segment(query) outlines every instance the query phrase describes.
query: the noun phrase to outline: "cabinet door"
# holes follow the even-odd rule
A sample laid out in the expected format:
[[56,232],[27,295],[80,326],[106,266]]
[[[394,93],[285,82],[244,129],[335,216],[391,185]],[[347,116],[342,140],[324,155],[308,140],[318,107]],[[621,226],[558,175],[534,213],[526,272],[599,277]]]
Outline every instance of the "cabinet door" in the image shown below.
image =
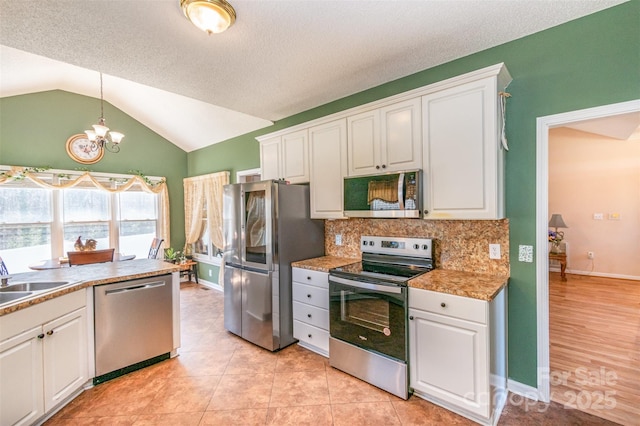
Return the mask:
[[399,171],[422,168],[422,157],[421,98],[411,100],[391,105],[380,109],[381,125],[381,168],[385,171]]
[[484,417],[489,417],[491,403],[489,380],[487,334],[486,326],[472,322],[434,314],[414,309],[409,309],[410,385],[416,391],[449,403]]
[[382,166],[380,146],[380,113],[378,109],[347,117],[347,123],[348,133],[347,137],[348,141],[348,175],[352,176],[374,174],[382,171]]
[[494,78],[470,83],[424,96],[422,102],[424,146],[423,161],[424,168],[425,208],[425,218],[488,219],[501,218],[503,214],[498,198],[501,194],[498,168],[503,166],[498,160],[500,154],[497,140],[497,97]]
[[38,326],[14,337],[7,339],[0,343],[0,425],[29,425],[44,414],[43,388],[42,335],[42,327]]
[[45,335],[43,348],[44,360],[44,383],[45,411],[50,410],[81,387],[88,380],[87,337],[87,326],[86,309],[82,308],[48,323],[42,327]]
[[311,218],[318,219],[335,219],[343,218],[343,179],[347,173],[347,140],[346,121],[343,119],[310,128],[309,133],[310,157],[310,202]]
[[281,138],[277,137],[260,143],[261,178],[264,180],[275,179],[281,179],[280,171],[281,169],[280,162],[280,146]]
[[304,183],[309,182],[309,157],[308,152],[307,129],[282,136],[281,141],[281,177],[293,183]]

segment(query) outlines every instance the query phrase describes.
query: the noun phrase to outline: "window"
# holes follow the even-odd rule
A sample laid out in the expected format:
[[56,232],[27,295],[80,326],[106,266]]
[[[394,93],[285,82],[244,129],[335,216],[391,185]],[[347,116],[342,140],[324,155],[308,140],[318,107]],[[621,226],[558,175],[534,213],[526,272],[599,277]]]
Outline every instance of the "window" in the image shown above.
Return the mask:
[[50,251],[52,228],[52,190],[35,187],[11,185],[1,185],[0,190],[0,251],[10,273],[14,273],[29,270],[27,265],[35,260],[51,257]]
[[0,253],[10,273],[29,272],[28,265],[44,259],[56,258],[75,250],[74,246],[79,237],[84,244],[88,238],[96,240],[98,249],[113,248],[117,252],[146,259],[152,239],[159,235],[168,245],[168,226],[161,212],[169,210],[164,180],[148,185],[152,178],[143,179],[139,177],[105,174],[71,173],[67,171],[52,171],[32,173],[18,172],[5,166],[0,166]]
[[196,260],[218,265],[222,256],[222,212],[223,186],[229,183],[229,172],[219,172],[206,175],[187,178],[184,179],[185,220],[186,241],[191,247],[193,256]]
[[134,254],[138,257],[146,257],[148,254],[150,241],[158,235],[157,230],[158,208],[157,195],[139,191],[128,191],[117,194],[119,198],[119,245],[121,253]]

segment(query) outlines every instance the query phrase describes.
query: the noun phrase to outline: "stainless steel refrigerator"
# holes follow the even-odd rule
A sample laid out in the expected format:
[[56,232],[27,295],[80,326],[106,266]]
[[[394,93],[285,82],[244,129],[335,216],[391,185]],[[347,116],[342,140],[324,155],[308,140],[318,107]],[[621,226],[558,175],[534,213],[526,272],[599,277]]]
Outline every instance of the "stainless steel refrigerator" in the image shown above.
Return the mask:
[[310,219],[309,187],[305,185],[290,185],[282,181],[265,181],[228,185],[224,187],[223,223],[224,233],[224,325],[227,330],[255,344],[272,351],[281,349],[296,341],[293,336],[291,262],[324,255],[324,221]]

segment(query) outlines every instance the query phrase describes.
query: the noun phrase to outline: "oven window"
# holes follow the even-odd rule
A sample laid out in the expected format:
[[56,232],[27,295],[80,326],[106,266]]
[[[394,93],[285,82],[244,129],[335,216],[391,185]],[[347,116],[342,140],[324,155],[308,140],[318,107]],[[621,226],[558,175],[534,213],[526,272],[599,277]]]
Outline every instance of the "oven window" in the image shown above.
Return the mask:
[[352,297],[346,305],[343,314],[344,316],[343,321],[382,333],[389,329],[390,324],[389,319],[389,302],[379,299]]

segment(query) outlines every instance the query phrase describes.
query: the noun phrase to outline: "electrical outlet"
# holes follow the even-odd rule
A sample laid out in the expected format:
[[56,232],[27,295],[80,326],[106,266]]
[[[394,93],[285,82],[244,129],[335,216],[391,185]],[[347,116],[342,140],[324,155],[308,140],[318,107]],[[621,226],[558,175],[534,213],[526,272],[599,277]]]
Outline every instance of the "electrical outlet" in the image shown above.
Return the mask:
[[336,234],[335,237],[335,245],[340,246],[342,245],[342,235],[340,234]]
[[533,263],[533,246],[529,245],[519,245],[519,253],[518,260],[521,262]]
[[489,255],[490,259],[500,259],[501,257],[501,249],[500,244],[489,244]]
[[603,220],[604,216],[604,214],[602,213],[594,213],[593,215],[593,219],[596,220]]
[[595,255],[593,251],[588,251],[587,253],[588,259],[594,259]]

